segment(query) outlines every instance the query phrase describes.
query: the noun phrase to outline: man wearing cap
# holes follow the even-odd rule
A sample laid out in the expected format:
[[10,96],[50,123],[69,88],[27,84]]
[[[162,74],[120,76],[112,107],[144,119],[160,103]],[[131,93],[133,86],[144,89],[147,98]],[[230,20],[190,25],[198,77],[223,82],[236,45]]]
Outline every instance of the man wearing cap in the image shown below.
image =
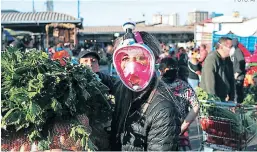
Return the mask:
[[92,70],[94,72],[99,72],[99,62],[100,58],[98,54],[94,51],[89,49],[85,50],[84,50],[80,52],[78,57],[79,61],[80,64],[89,66]]

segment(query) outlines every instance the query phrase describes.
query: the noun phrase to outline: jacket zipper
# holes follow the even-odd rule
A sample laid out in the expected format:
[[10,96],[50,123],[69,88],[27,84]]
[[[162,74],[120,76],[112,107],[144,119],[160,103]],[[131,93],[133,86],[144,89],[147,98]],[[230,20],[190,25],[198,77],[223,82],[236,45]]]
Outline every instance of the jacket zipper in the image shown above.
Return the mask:
[[[126,116],[124,122],[122,130],[123,133],[125,129],[126,121],[127,118],[131,107],[131,103],[130,102],[129,106]],[[122,139],[124,138],[125,134],[126,133],[124,133]],[[119,136],[117,135],[116,135],[117,137]],[[122,140],[122,142],[123,142],[123,141]]]

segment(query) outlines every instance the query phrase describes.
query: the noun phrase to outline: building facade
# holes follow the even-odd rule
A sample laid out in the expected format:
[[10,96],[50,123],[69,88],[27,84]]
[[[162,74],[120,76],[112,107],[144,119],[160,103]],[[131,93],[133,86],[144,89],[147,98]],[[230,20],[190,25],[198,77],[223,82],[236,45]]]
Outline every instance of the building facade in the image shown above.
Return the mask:
[[162,24],[162,15],[160,14],[154,14],[152,17],[152,24]]
[[[89,47],[93,45],[96,45],[103,48],[104,47],[109,44],[112,44],[118,36],[120,36],[124,35],[124,32],[121,26],[97,26],[95,27],[84,27],[84,29],[79,31],[78,36],[79,43],[85,47]],[[191,41],[193,41],[194,37],[194,27],[192,26],[180,26],[176,27],[172,26],[137,26],[135,31],[145,31],[152,34],[153,35],[160,41],[158,42],[162,42],[166,44],[171,43],[183,43]]]
[[179,17],[178,13],[174,13],[174,14],[169,15],[169,25],[174,26],[179,26],[180,24],[179,23],[180,19],[179,21]]
[[46,4],[47,8],[47,10],[45,11],[49,12],[53,12],[54,11],[54,7],[53,0],[47,0]]
[[179,26],[179,15],[176,13],[172,14],[157,14],[153,15],[152,22],[153,25],[166,26]]
[[189,12],[188,15],[188,24],[191,25],[197,23],[199,23],[207,19],[208,19],[209,15],[207,14],[210,14],[206,11],[195,11],[193,12]]

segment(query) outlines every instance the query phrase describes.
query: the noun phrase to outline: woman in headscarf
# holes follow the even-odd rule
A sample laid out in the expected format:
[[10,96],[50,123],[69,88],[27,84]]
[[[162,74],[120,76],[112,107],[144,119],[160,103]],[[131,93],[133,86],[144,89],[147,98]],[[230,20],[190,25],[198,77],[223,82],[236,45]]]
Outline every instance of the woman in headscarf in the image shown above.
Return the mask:
[[160,45],[157,39],[151,35],[145,32],[133,32],[135,25],[129,22],[122,25],[126,33],[122,38],[119,38],[114,47],[113,62],[120,80],[115,83],[113,82],[116,81],[109,76],[99,73],[98,74],[104,84],[108,86],[115,97],[115,107],[112,120],[111,133],[111,150],[124,151],[174,151],[178,150],[178,145],[180,129],[180,116],[176,108],[175,103],[176,98],[168,89],[165,83],[156,77],[155,70],[155,62],[160,53]]
[[[196,94],[192,87],[185,81],[181,80],[180,77],[178,70],[178,61],[172,58],[165,58],[161,60],[159,68],[163,81],[168,84],[172,93],[177,97],[178,97],[178,100],[174,100],[179,102],[175,105],[177,105],[181,116],[182,117],[181,136],[185,139],[189,140],[187,131],[190,125],[195,119],[199,111],[199,102]],[[180,140],[183,142],[179,143],[184,146],[190,146],[190,144],[184,142],[190,142],[185,140]],[[191,107],[191,109],[189,112],[189,107]]]

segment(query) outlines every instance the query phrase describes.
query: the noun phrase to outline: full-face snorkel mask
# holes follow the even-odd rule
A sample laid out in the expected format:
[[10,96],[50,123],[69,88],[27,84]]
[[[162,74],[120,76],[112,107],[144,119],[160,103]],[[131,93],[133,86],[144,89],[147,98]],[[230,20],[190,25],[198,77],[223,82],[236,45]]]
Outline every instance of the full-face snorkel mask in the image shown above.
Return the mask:
[[123,25],[123,29],[127,32],[126,33],[123,38],[123,39],[115,50],[113,56],[113,63],[118,75],[125,86],[131,90],[137,92],[144,90],[147,87],[151,81],[155,72],[155,58],[153,53],[151,49],[146,45],[145,45],[139,32],[132,32],[135,28],[135,24],[130,22],[128,22]]

